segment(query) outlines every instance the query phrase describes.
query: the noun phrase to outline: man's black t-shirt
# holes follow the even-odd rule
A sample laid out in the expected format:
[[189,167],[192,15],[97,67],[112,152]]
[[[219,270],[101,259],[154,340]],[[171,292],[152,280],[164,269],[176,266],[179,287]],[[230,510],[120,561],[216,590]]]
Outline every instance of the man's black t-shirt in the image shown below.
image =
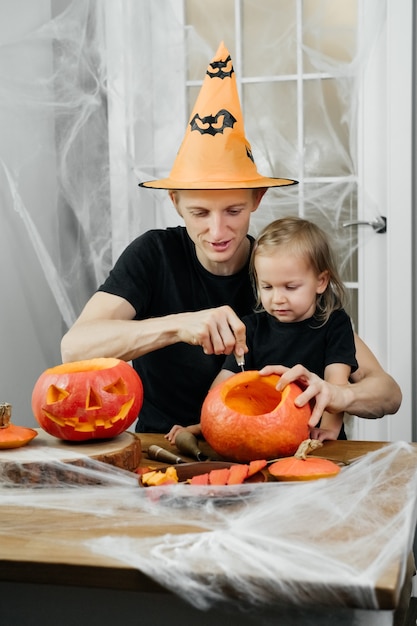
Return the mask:
[[[106,280],[99,290],[125,298],[135,309],[137,320],[211,308],[228,304],[240,318],[251,313],[254,306],[254,295],[250,280],[248,263],[236,274],[229,276],[219,276],[211,274],[198,261],[194,245],[183,226],[160,230],[151,230],[134,240],[124,251]],[[223,356],[205,355],[201,347],[178,343],[149,353],[133,361],[133,366],[140,376],[144,386],[144,401],[136,428],[140,432],[168,432],[174,424],[189,425],[199,422],[201,406],[208,391],[224,360]]]

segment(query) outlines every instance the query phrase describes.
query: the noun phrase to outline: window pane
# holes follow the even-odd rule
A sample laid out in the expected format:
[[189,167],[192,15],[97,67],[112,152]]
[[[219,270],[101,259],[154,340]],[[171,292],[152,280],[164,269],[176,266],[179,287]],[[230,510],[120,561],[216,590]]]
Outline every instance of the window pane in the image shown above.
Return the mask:
[[187,80],[197,80],[201,81],[204,77],[208,63],[222,40],[225,44],[233,58],[235,46],[234,9],[234,0],[210,0],[206,2],[199,0],[186,0],[184,4],[185,8],[185,15],[187,52],[188,62]]
[[350,63],[354,58],[356,51],[357,23],[357,0],[303,0],[303,63],[305,72],[313,72],[325,66],[330,67],[335,64]]
[[305,217],[315,222],[328,234],[333,247],[341,276],[345,282],[357,282],[358,278],[357,255],[358,243],[357,234],[358,228],[344,228],[343,223],[357,219],[357,187],[355,183],[338,182],[323,184],[305,184]]
[[296,27],[296,9],[297,3],[293,0],[261,0],[243,0],[242,7],[242,23],[243,39],[248,45],[244,46],[243,55],[243,76],[258,76],[295,74],[297,70]]
[[304,175],[309,176],[346,176],[354,173],[354,165],[351,158],[350,131],[349,125],[351,113],[352,103],[348,96],[353,90],[352,82],[348,79],[337,78],[339,79],[310,80],[304,81],[304,156],[305,162]]
[[243,85],[243,101],[246,135],[251,144],[258,170],[265,174],[282,177],[296,178],[298,171],[298,153],[296,104],[297,100],[296,83],[291,81]]

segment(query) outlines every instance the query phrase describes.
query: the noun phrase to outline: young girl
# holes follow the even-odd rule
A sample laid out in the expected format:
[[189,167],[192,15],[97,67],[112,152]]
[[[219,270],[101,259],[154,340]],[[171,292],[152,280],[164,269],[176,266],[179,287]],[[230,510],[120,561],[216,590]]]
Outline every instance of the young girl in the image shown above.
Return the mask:
[[[312,222],[295,217],[289,217],[273,221],[262,231],[255,242],[251,259],[251,270],[257,297],[257,312],[243,318],[247,331],[247,343],[249,350],[246,356],[245,370],[261,370],[265,365],[278,364],[290,367],[299,363],[333,384],[346,384],[351,373],[357,369],[353,332],[350,318],[344,310],[345,289],[337,271],[332,252],[325,233]],[[345,438],[343,426],[343,414],[324,413],[318,428],[312,428],[311,436],[320,440]],[[239,371],[234,355],[226,357],[223,368],[212,384],[217,384]]]

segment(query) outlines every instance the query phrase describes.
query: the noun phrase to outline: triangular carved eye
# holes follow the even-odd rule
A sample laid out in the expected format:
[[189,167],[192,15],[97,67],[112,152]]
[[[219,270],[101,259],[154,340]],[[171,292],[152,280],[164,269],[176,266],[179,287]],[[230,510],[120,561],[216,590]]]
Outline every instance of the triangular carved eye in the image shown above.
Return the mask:
[[121,378],[119,378],[116,382],[106,387],[104,387],[104,391],[114,394],[119,395],[127,395],[128,392],[125,381]]
[[90,387],[86,398],[86,409],[96,409],[101,407],[102,405],[101,400],[97,393],[95,392],[93,388]]
[[69,393],[67,390],[58,387],[54,385],[50,385],[48,389],[46,398],[47,404],[51,404],[65,400],[68,397]]

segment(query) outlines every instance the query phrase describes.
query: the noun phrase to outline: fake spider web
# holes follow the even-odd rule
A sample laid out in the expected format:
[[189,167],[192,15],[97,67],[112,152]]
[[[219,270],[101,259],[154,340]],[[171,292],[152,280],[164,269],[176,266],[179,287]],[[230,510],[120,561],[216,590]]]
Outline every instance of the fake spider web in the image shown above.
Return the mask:
[[[411,444],[396,442],[370,453],[342,469],[335,478],[299,483],[259,483],[216,488],[215,492],[207,496],[207,488],[182,484],[162,487],[141,488],[136,474],[86,458],[82,466],[73,466],[55,458],[50,448],[39,447],[37,454],[43,473],[19,461],[19,450],[13,451],[13,473],[6,462],[1,464],[0,491],[0,540],[4,559],[9,540],[40,542],[51,555],[63,546],[71,553],[80,547],[88,553],[104,556],[139,570],[199,609],[208,609],[223,604],[241,610],[276,604],[346,606],[370,609],[379,607],[374,587],[394,562],[402,564],[397,574],[400,582],[404,580],[407,557],[411,549],[416,520],[417,482],[417,451]],[[35,525],[38,514],[49,524]]]

